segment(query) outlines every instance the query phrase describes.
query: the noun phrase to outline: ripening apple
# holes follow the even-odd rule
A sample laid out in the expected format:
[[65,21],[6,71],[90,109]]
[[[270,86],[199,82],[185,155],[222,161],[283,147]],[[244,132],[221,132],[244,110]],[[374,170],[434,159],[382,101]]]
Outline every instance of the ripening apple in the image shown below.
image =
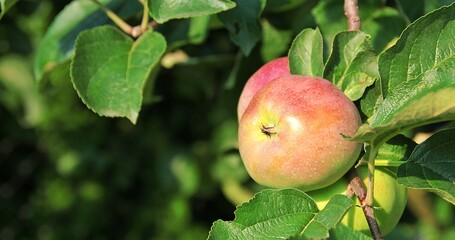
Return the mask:
[[[407,199],[407,192],[405,187],[398,184],[394,173],[391,169],[384,167],[375,167],[374,198],[374,212],[382,234],[384,236],[392,231],[398,223],[402,215],[406,205]],[[335,183],[325,188],[313,191],[307,192],[315,201],[319,209],[323,209],[332,196],[336,194],[345,194],[348,188],[348,182],[343,178]],[[366,234],[370,236],[370,231],[364,215],[363,210],[359,207],[361,202],[354,196],[352,197],[356,199],[356,206],[352,207],[344,217],[341,222],[342,224]],[[368,170],[366,166],[362,166],[357,169],[359,176],[366,185]]]
[[267,63],[257,70],[248,80],[245,85],[239,98],[237,112],[239,121],[245,110],[249,104],[251,100],[257,91],[261,89],[265,84],[278,77],[287,75],[291,75],[289,66],[289,62],[287,57],[280,57],[282,58],[275,59]]
[[240,120],[238,134],[239,151],[247,171],[256,182],[264,186],[278,188],[287,188],[294,187],[307,191],[325,187],[337,181],[351,168],[358,157],[361,144],[345,139],[342,134],[350,136],[355,134],[361,122],[357,108],[349,98],[332,83],[322,78],[297,75],[287,75],[275,79],[267,83],[255,94]]

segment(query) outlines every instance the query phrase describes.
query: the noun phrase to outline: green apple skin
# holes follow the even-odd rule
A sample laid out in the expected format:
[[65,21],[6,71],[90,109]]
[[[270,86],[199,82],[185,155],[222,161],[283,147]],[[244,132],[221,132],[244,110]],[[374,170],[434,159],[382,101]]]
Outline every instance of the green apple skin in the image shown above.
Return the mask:
[[[399,184],[396,180],[395,173],[391,169],[384,167],[376,167],[375,169],[374,198],[375,216],[378,222],[382,235],[384,236],[391,232],[398,223],[405,209],[407,201],[407,191],[405,187]],[[319,209],[323,209],[330,199],[332,197],[336,194],[346,194],[348,187],[348,182],[343,178],[335,183],[323,189],[307,192],[315,201]],[[360,202],[354,195],[353,197],[356,201],[356,206],[352,207],[344,217],[341,222],[342,224],[371,236],[369,228],[364,215],[363,211],[360,207]],[[357,171],[364,184],[366,184],[368,174],[368,170],[366,166],[361,166]]]
[[272,60],[265,64],[254,73],[247,81],[245,85],[239,98],[237,110],[238,119],[240,122],[240,119],[251,100],[256,93],[258,91],[267,83],[276,78],[287,75],[291,75],[289,66],[289,62],[287,57],[283,57]]
[[325,187],[337,181],[352,167],[359,154],[361,146],[358,142],[346,140],[341,134],[351,136],[355,134],[361,122],[357,108],[337,87],[330,82],[322,78],[296,75],[288,75],[272,80],[256,93],[244,113],[239,124],[238,138],[240,155],[249,174],[256,182],[266,187],[281,188],[297,188],[308,191]]

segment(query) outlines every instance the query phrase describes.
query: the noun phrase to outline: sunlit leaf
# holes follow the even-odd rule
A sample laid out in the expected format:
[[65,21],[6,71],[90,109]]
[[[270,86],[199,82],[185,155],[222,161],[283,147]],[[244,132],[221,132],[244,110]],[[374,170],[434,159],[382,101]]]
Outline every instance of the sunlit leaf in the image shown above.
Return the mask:
[[128,37],[115,28],[107,26],[104,26],[85,31],[78,37],[75,48],[75,55],[72,62],[71,69],[71,75],[73,83],[80,97],[87,106],[95,112],[103,116],[116,117],[127,117],[131,122],[135,123],[139,113],[142,102],[142,93],[143,87],[153,68],[159,61],[166,48],[166,43],[164,37],[157,32],[149,31],[143,34],[139,39],[134,42]]
[[323,41],[322,36],[319,29],[305,29],[301,32],[300,32],[294,40],[291,47],[289,51],[289,57],[290,67],[291,73],[296,74],[311,76],[315,76],[322,77],[323,75],[324,64],[323,59]]
[[330,239],[341,239],[360,240],[371,240],[374,239],[364,234],[359,231],[355,231],[354,229],[348,227],[341,224],[340,224],[330,231],[332,237],[334,237]]
[[410,128],[434,122],[455,119],[455,103],[452,98],[455,94],[455,45],[453,41],[455,34],[455,17],[453,13],[455,9],[455,3],[450,6],[445,7],[420,18],[405,30],[396,45],[384,52],[379,59],[379,69],[381,77],[381,93],[384,98],[371,118],[370,124],[362,126],[357,134],[356,139],[366,141],[377,139],[377,142],[394,135],[403,129]]
[[214,0],[210,1],[202,0],[174,0],[170,1],[166,0],[148,0],[148,3],[151,15],[157,22],[162,23],[172,19],[187,18],[199,16],[209,15],[221,12],[235,7],[235,2],[228,0]]
[[329,230],[335,227],[339,221],[343,218],[344,214],[354,205],[354,201],[346,196],[344,195],[334,195],[330,200],[325,207],[321,211],[317,213],[313,220],[306,226],[303,232],[303,236],[310,238],[317,238],[317,239],[329,237]]
[[1,9],[0,14],[0,21],[2,18],[9,9],[20,0],[0,0],[0,5]]
[[374,83],[375,79],[379,78],[377,62],[377,57],[369,42],[370,37],[366,33],[358,31],[353,31],[349,32],[342,32],[337,35],[334,40],[332,53],[331,53],[324,69],[324,78],[330,80],[339,88],[353,101],[361,98],[366,88]]
[[336,197],[319,213],[315,203],[308,195],[300,191],[291,189],[283,189],[279,190],[265,190],[257,194],[253,199],[237,208],[234,221],[227,222],[220,220],[216,221],[213,225],[208,239],[283,239],[300,236],[321,238],[328,236],[328,230],[335,226],[349,208],[353,205],[353,201],[345,196],[340,195]]

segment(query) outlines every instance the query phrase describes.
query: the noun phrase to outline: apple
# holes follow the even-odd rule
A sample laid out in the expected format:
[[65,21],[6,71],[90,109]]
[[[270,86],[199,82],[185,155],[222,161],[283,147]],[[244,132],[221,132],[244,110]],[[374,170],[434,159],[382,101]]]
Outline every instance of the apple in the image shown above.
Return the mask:
[[289,66],[289,62],[287,57],[280,57],[282,58],[275,59],[267,63],[257,70],[248,80],[245,85],[239,98],[237,112],[239,121],[245,110],[249,104],[251,100],[257,91],[261,89],[265,84],[278,77],[286,75],[291,75]]
[[307,191],[325,187],[337,181],[352,167],[358,156],[361,148],[361,144],[345,139],[342,135],[354,135],[361,122],[357,108],[349,98],[332,83],[322,78],[297,75],[286,75],[275,79],[267,83],[255,94],[240,120],[238,134],[239,151],[247,171],[256,182],[266,187],[281,188],[289,188],[294,187]]
[[[391,232],[398,223],[404,211],[407,200],[407,193],[406,188],[397,182],[394,171],[385,167],[375,167],[374,198],[375,216],[378,222],[382,235],[384,236]],[[336,194],[345,194],[348,188],[348,182],[343,178],[332,185],[315,191],[307,192],[315,201],[319,209],[323,209],[332,196]],[[341,222],[342,224],[371,236],[369,228],[359,201],[355,196],[352,197],[356,199],[356,206],[352,207],[344,217]],[[366,186],[368,171],[367,166],[362,166],[357,169],[359,176]]]

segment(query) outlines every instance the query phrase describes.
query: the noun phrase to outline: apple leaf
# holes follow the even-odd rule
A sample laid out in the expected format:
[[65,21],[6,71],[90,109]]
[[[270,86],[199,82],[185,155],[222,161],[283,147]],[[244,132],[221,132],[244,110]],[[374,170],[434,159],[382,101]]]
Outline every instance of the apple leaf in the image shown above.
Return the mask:
[[[112,23],[103,11],[101,11],[97,5],[91,1],[72,1],[56,16],[39,45],[34,62],[34,74],[36,79],[40,81],[44,74],[52,69],[57,65],[62,63],[70,59],[73,53],[74,45],[77,37],[80,32],[94,27]],[[123,18],[130,17],[139,12],[142,6],[138,1],[114,0],[100,0],[100,2]]]
[[325,209],[319,212],[315,203],[308,195],[298,190],[292,189],[281,189],[279,190],[264,190],[255,195],[255,197],[248,202],[239,206],[235,212],[235,219],[232,221],[227,221],[217,220],[212,226],[208,239],[280,239],[302,236],[307,237],[328,237],[328,230],[334,226],[342,217],[347,210],[354,204],[353,201],[345,196],[339,195],[328,204]]
[[364,94],[360,100],[360,109],[363,114],[367,117],[369,118],[374,115],[377,109],[380,105],[383,99],[381,90],[380,81],[376,80],[373,85],[370,86],[366,89]]
[[417,145],[412,139],[408,138],[401,134],[399,134],[380,146],[376,159],[377,162],[382,160],[389,161],[404,161],[409,158],[412,152]]
[[208,34],[210,21],[210,16],[198,16],[200,17],[195,17],[191,18],[191,23],[188,32],[188,38],[190,43],[195,44],[199,44],[205,41],[206,38]]
[[417,146],[406,163],[399,167],[397,175],[399,183],[404,185],[409,188],[424,189],[435,193],[455,205],[455,128],[449,128],[435,133],[425,141]]
[[233,1],[229,0],[214,0],[210,1],[202,0],[175,0],[171,1],[165,0],[148,0],[149,11],[151,16],[159,23],[163,23],[172,19],[190,18],[192,17],[209,15],[218,13],[235,7],[236,5]]
[[455,34],[455,3],[435,11],[419,19],[408,27],[402,34],[396,45],[390,48],[380,55],[379,62],[379,69],[381,77],[381,92],[383,99],[370,119],[369,125],[362,125],[354,138],[359,141],[370,141],[381,142],[405,129],[440,121],[455,119],[455,103],[452,98],[455,94],[455,46],[452,41]]
[[352,31],[348,32],[341,32],[335,36],[332,52],[327,61],[324,70],[324,78],[331,81],[339,88],[353,101],[357,100],[361,98],[366,88],[374,83],[374,82],[379,76],[377,62],[377,57],[369,42],[370,37],[366,33],[358,31]]
[[343,218],[344,214],[354,205],[354,201],[346,196],[339,194],[332,197],[324,208],[319,212],[316,215],[313,219],[305,228],[302,232],[305,237],[313,239],[314,238],[318,239],[323,238],[329,238],[329,230],[335,227],[339,221]]
[[362,19],[362,31],[368,33],[371,37],[371,43],[375,50],[379,52],[385,49],[390,42],[397,38],[403,29],[405,28],[406,24],[402,17],[397,9],[386,7],[381,8],[375,8],[374,12]]
[[166,50],[166,43],[164,38],[161,34],[149,30],[134,42],[127,36],[115,28],[108,26],[103,26],[82,32],[77,39],[75,47],[75,54],[71,66],[71,77],[75,88],[83,102],[91,109],[95,112],[103,116],[116,117],[127,117],[131,122],[135,123],[142,103],[142,93],[143,87],[152,70]]
[[1,9],[0,14],[0,21],[2,18],[5,14],[12,6],[18,2],[18,0],[0,0],[0,5]]
[[330,231],[331,235],[333,238],[334,239],[340,239],[359,240],[371,240],[374,239],[366,235],[359,231],[356,231],[351,228],[348,227],[341,224],[338,224],[335,228]]
[[314,30],[308,28],[300,32],[294,40],[289,51],[289,61],[291,73],[295,74],[311,76],[323,77],[324,62],[323,61],[323,41],[322,36],[318,28]]
[[253,48],[260,39],[261,39],[262,31],[260,23],[260,15],[262,11],[262,2],[259,0],[251,0],[247,1],[235,0],[237,6],[230,10],[218,14],[220,20],[228,30],[230,35],[231,40],[238,46],[246,56],[250,54]]
[[262,20],[263,31],[262,38],[261,55],[264,62],[268,62],[281,56],[288,50],[288,46],[292,39],[292,31],[284,31],[280,30],[272,25],[268,20]]

